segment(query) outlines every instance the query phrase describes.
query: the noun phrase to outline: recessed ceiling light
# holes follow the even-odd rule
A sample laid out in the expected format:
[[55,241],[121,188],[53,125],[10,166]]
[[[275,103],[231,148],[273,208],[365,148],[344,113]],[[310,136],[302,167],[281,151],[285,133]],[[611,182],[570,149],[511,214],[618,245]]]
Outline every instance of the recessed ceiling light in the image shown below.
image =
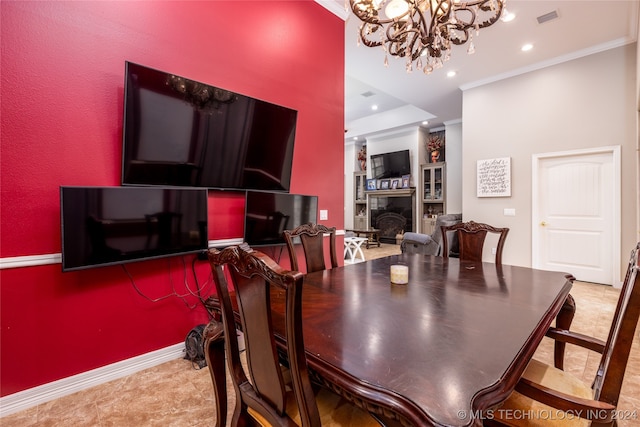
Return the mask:
[[374,104],[374,105],[371,106],[371,109],[375,111],[376,110],[378,109],[378,106]]
[[522,46],[521,49],[524,52],[529,51],[533,49],[533,45],[531,44],[526,44]]
[[429,123],[429,122],[425,120],[425,121],[422,122],[422,125],[428,125]]
[[359,140],[358,139],[358,137],[356,136],[352,139],[355,141]]
[[456,74],[456,71],[450,71],[447,73],[447,77],[451,78],[452,77],[456,76],[457,72]]

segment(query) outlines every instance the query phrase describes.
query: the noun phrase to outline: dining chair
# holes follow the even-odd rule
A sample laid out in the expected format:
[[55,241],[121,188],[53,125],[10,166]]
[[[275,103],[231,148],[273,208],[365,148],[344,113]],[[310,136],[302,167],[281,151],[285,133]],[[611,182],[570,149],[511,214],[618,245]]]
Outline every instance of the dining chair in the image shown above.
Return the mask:
[[482,261],[482,256],[484,244],[487,233],[493,233],[499,235],[495,257],[495,262],[498,266],[502,264],[502,254],[506,237],[510,228],[497,228],[487,224],[468,221],[446,226],[440,226],[442,241],[442,257],[449,257],[449,240],[446,234],[451,231],[455,232],[458,238],[459,252],[459,257],[462,260],[475,261]]
[[300,271],[299,264],[294,243],[295,239],[299,238],[302,244],[305,257],[306,269],[307,273],[318,271],[326,269],[324,246],[324,235],[329,234],[330,263],[332,268],[338,267],[338,262],[336,248],[336,227],[328,227],[318,224],[308,223],[299,226],[291,230],[284,230],[283,234],[289,254],[291,270]]
[[[453,237],[457,236],[457,241],[458,255],[461,260],[476,261],[482,261],[483,250],[485,239],[488,233],[493,233],[499,235],[498,240],[495,257],[495,263],[498,267],[502,265],[502,255],[505,241],[510,228],[497,228],[487,224],[470,221],[440,226],[442,253],[443,258],[451,255],[449,243],[453,241]],[[576,305],[573,297],[568,295],[559,313],[556,318],[556,326],[568,330],[572,323],[576,309]],[[555,368],[563,369],[565,349],[566,343],[557,340],[554,344]]]
[[[487,418],[485,425],[534,426],[549,425],[552,416],[557,426],[574,425],[587,425],[597,426],[616,425],[616,416],[620,415],[616,410],[629,356],[640,314],[640,294],[638,257],[640,241],[632,252],[608,336],[606,341],[568,330],[551,328],[547,334],[551,338],[594,351],[602,355],[592,383],[586,384],[573,375],[536,360],[532,359],[510,397]],[[513,415],[527,413],[528,417],[518,417]]]
[[[221,250],[210,249],[208,255],[222,309],[222,324],[212,319],[205,331],[205,352],[214,387],[217,413],[216,426],[226,426],[226,392],[225,355],[236,397],[232,425],[291,426],[318,427],[322,425],[373,426],[380,425],[369,413],[355,406],[327,389],[311,384],[308,371],[304,346],[302,316],[302,298],[304,276],[301,272],[285,270],[269,257],[244,243]],[[234,289],[244,338],[246,362],[242,361],[240,348],[236,335],[237,326],[228,289]],[[276,345],[273,323],[284,321],[286,347],[281,353]],[[274,319],[273,311],[279,308],[284,317]],[[272,290],[278,293],[283,299],[272,297]],[[287,369],[281,364],[282,356],[286,362]]]

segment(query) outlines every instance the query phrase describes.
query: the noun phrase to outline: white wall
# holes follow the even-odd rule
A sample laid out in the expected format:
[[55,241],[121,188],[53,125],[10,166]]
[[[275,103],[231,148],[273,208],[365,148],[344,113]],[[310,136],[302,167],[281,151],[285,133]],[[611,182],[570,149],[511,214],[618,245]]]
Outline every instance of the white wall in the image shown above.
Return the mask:
[[446,212],[450,214],[462,213],[462,124],[459,120],[454,123],[445,123],[445,139],[446,149],[445,153],[446,169],[446,190],[445,194]]
[[[631,44],[465,91],[463,95],[463,134],[462,189],[463,218],[510,228],[510,232],[506,242],[503,263],[526,266],[531,266],[531,194],[532,182],[531,159],[533,154],[607,146],[621,145],[622,151],[622,182],[621,255],[624,263],[628,251],[636,244],[638,183],[636,161],[637,155],[636,44]],[[512,162],[512,196],[505,198],[476,198],[476,160],[511,156]],[[516,217],[504,217],[503,208],[516,208]]]
[[344,169],[345,178],[344,181],[344,223],[345,229],[354,229],[354,205],[353,201],[354,185],[354,172],[361,171],[357,159],[357,154],[363,144],[350,141],[345,144]]
[[[418,151],[418,146],[420,127],[410,127],[410,128],[388,133],[383,133],[376,135],[367,137],[367,156],[371,157],[372,155],[405,150],[410,150],[411,171],[412,181],[417,173],[421,162]],[[368,177],[370,177],[370,171],[368,170]]]
[[[424,163],[423,143],[425,131],[419,127],[413,126],[408,128],[387,133],[378,134],[367,138],[367,156],[403,150],[410,150],[411,174],[410,187],[418,185],[419,178],[420,164]],[[414,214],[414,227],[417,227],[419,215],[418,206],[418,197],[416,194],[416,204]],[[368,169],[368,178],[372,175]]]

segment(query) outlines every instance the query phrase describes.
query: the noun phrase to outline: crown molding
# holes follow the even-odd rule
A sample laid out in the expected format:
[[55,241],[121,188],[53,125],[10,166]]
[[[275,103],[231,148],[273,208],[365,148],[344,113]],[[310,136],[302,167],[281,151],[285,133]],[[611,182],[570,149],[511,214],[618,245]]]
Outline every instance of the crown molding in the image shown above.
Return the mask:
[[347,21],[346,20],[350,12],[345,8],[345,3],[339,0],[316,0],[314,1],[323,7],[343,20]]
[[589,48],[580,50],[563,55],[544,61],[487,78],[462,85],[459,88],[464,91],[513,77],[559,64],[584,57],[590,55],[626,45],[634,42],[635,40],[628,37],[624,37],[605,43],[593,46]]

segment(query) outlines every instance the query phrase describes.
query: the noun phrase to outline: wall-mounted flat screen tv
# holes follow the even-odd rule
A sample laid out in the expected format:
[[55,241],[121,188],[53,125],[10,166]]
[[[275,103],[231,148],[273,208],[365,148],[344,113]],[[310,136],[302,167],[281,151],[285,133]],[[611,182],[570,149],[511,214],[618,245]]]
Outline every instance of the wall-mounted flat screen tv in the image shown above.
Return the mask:
[[246,196],[244,241],[251,246],[268,246],[285,244],[282,232],[287,229],[292,229],[303,224],[317,222],[318,197],[314,196],[272,192],[247,191]]
[[62,258],[62,270],[66,271],[117,264],[139,260],[186,254],[208,249],[207,218],[207,189],[199,189],[146,187],[80,187],[64,186],[60,188],[61,212]]
[[399,151],[379,154],[371,155],[371,161],[372,177],[376,179],[391,178],[397,178],[411,174],[410,155],[408,150]]
[[222,189],[252,189],[289,192],[297,117],[295,110],[185,78],[177,75],[126,62],[124,104],[122,184],[202,187]]

